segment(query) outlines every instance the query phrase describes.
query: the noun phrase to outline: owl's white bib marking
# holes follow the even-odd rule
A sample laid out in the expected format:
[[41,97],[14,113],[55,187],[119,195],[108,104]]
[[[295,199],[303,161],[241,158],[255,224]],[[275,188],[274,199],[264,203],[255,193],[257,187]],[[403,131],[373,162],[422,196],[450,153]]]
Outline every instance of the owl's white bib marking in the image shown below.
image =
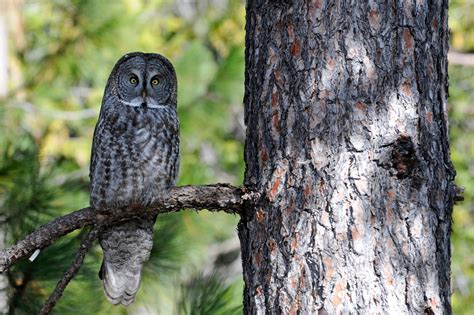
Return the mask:
[[165,109],[167,106],[156,104],[151,104],[147,103],[147,107],[150,108],[156,108]]
[[141,106],[141,105],[143,102],[141,98],[135,98],[130,102],[128,102],[121,99],[118,100],[123,104],[127,106],[137,107]]
[[[139,107],[142,106],[143,102],[143,99],[139,97],[135,98],[130,102],[125,101],[121,99],[118,100],[123,104],[127,106],[135,107]],[[153,101],[151,102],[147,101],[145,105],[149,108],[157,108],[164,109],[168,106],[157,104]]]

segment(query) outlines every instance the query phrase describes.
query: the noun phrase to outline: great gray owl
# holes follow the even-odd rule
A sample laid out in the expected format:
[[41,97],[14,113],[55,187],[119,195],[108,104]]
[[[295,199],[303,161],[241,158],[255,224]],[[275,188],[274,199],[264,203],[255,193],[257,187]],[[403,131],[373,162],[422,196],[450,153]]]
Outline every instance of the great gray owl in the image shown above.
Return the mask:
[[[147,208],[150,203],[162,197],[175,182],[179,164],[179,124],[176,111],[177,103],[177,84],[175,71],[171,63],[164,57],[158,54],[136,52],[124,55],[116,64],[111,73],[106,86],[99,117],[94,133],[90,171],[91,186],[90,203],[94,209],[111,209],[131,205]],[[140,278],[143,265],[149,258],[153,243],[153,227],[156,217],[151,216],[128,221],[111,227],[102,232],[98,239],[105,255],[99,275],[102,280],[107,298],[111,303],[127,305],[132,303],[140,284]]]

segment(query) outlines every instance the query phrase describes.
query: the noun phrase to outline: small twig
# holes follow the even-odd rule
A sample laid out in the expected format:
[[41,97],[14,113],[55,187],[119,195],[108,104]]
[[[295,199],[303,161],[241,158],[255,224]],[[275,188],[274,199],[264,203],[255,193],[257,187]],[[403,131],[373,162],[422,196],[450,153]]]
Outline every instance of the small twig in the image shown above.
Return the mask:
[[460,202],[464,201],[464,187],[460,186],[454,185],[454,203],[457,204]]
[[0,250],[0,274],[6,270],[18,260],[25,257],[29,257],[38,249],[42,249],[52,244],[61,237],[77,229],[96,224],[107,225],[112,225],[116,223],[149,214],[156,214],[179,211],[186,208],[198,210],[205,209],[212,211],[222,211],[234,214],[243,214],[248,207],[254,205],[259,198],[259,194],[251,191],[244,187],[236,187],[226,184],[215,184],[217,185],[175,187],[170,190],[168,195],[146,207],[138,205],[131,205],[127,207],[99,211],[90,207],[79,210],[58,218],[42,226],[19,242],[9,248]]
[[41,315],[45,315],[49,314],[61,296],[62,296],[65,289],[68,284],[78,271],[82,265],[86,254],[92,245],[98,234],[100,228],[94,225],[82,241],[73,261],[63,276],[58,282],[53,292],[43,306],[39,313]]
[[463,53],[455,51],[450,51],[448,54],[448,60],[449,64],[459,65],[471,67],[474,67],[474,54],[470,53]]

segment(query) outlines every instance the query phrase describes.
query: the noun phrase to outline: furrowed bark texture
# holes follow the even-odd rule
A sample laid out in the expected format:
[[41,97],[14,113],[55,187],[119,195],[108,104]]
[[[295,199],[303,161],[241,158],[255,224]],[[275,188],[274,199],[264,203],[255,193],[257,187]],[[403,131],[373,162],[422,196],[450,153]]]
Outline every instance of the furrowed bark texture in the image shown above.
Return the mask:
[[447,133],[447,1],[320,1],[298,0],[292,1],[248,0],[247,5],[245,112],[247,129],[245,186],[262,194],[259,207],[248,208],[239,225],[245,284],[245,313],[324,314],[344,313],[367,314],[450,313],[450,226],[454,192],[454,171],[450,161]]

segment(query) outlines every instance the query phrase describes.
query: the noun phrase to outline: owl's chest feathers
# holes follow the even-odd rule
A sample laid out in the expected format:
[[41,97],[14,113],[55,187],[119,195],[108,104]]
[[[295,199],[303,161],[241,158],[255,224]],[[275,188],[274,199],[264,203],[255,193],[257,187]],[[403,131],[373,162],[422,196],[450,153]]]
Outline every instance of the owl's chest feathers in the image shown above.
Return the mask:
[[111,114],[102,116],[100,132],[101,148],[96,154],[96,165],[93,177],[91,199],[93,203],[104,203],[110,205],[118,205],[141,201],[149,201],[156,197],[165,187],[169,187],[174,180],[177,167],[178,147],[178,125],[175,113],[166,113],[148,110],[122,112],[115,115]]
[[107,117],[104,117],[105,123],[112,138],[112,142],[123,143],[140,150],[142,150],[152,142],[166,142],[168,137],[172,134],[177,132],[176,124],[177,120],[176,115],[172,110],[159,110],[134,107],[136,108],[126,108],[121,112],[110,113]]

